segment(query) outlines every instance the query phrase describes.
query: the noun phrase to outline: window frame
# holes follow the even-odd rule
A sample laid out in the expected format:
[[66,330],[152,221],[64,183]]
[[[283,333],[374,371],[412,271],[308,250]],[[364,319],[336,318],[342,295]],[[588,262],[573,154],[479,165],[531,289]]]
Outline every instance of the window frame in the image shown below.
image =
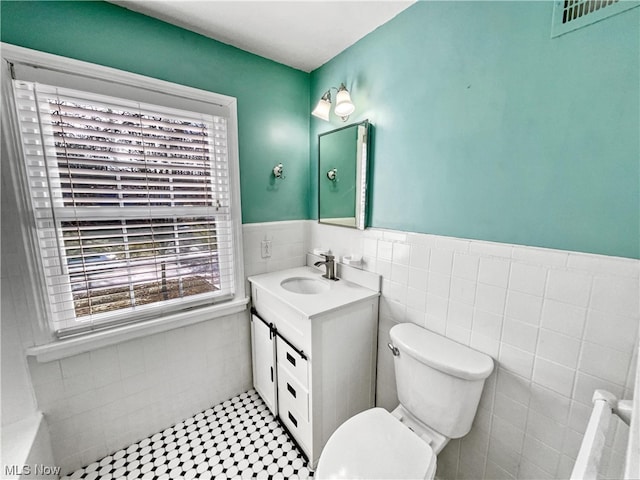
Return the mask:
[[[245,291],[240,194],[237,107],[236,98],[94,64],[7,44],[1,43],[0,54],[2,58],[2,119],[3,155],[16,189],[16,200],[27,261],[28,283],[35,301],[38,314],[32,325],[36,346],[33,354],[46,357],[65,355],[65,348],[59,344],[70,343],[84,345],[91,342],[91,337],[100,337],[103,346],[106,338],[110,338],[117,342],[119,338],[131,338],[146,335],[145,330],[156,332],[244,310],[248,302]],[[44,269],[37,251],[38,245],[29,192],[25,179],[26,169],[22,160],[23,152],[19,138],[18,121],[15,109],[11,79],[13,64],[45,69],[90,80],[95,80],[160,94],[164,94],[191,102],[206,102],[227,109],[229,178],[234,271],[234,298],[214,305],[183,310],[152,319],[146,317],[137,322],[104,330],[93,331],[68,340],[57,340],[54,335],[44,279]]]

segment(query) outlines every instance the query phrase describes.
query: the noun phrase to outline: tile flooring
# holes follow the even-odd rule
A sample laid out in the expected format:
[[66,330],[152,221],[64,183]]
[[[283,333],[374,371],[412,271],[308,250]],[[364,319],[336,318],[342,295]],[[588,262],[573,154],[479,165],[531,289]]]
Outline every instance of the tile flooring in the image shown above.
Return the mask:
[[250,390],[154,435],[76,471],[62,479],[104,480],[119,479],[221,479],[225,478],[268,479],[290,478],[309,479],[313,477],[298,449],[255,391]]

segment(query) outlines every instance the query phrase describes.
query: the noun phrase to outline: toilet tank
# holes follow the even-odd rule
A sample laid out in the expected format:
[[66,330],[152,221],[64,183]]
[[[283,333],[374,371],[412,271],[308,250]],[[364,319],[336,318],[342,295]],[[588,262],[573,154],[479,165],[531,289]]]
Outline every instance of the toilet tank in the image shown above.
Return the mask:
[[485,380],[493,371],[493,360],[489,356],[411,323],[404,323],[394,326],[390,331],[391,341],[398,351],[394,358],[397,390],[400,404],[420,421],[445,436],[451,438],[458,438],[467,434],[471,428],[479,402]]

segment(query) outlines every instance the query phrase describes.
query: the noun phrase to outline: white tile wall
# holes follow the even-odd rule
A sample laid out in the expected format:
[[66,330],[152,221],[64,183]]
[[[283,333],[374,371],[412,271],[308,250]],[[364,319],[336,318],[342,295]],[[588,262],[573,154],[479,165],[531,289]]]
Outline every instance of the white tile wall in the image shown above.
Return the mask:
[[[568,478],[591,411],[591,396],[595,388],[605,388],[617,395],[631,397],[640,318],[639,293],[640,262],[635,260],[572,252],[375,229],[361,231],[307,222],[307,248],[328,247],[339,256],[355,253],[364,255],[365,267],[384,276],[380,309],[380,344],[378,374],[378,404],[390,409],[397,405],[392,359],[386,350],[389,329],[398,322],[413,322],[491,355],[496,361],[496,370],[487,382],[472,431],[464,439],[451,441],[438,458],[438,477],[443,478],[531,479]],[[628,427],[616,420],[608,438],[602,475],[606,478],[620,478]]]
[[[0,312],[0,333],[2,357],[1,365],[2,425],[6,426],[25,419],[36,412],[36,403],[30,383],[26,361],[21,348],[32,340],[30,325],[23,320],[34,311],[30,308],[33,302],[27,302],[24,289],[25,262],[22,244],[18,212],[15,206],[15,196],[14,187],[8,167],[8,162],[2,161],[1,196],[0,204],[2,208],[0,225],[2,252],[0,276],[1,287]],[[2,149],[7,152],[3,141]]]
[[[361,231],[318,224],[309,220],[244,225],[245,274],[249,275],[303,265],[305,251],[318,246],[331,248],[337,255],[363,254],[366,268],[384,276],[380,308],[378,384],[378,404],[391,409],[397,404],[392,360],[386,350],[389,329],[396,323],[411,321],[487,353],[496,360],[496,372],[488,379],[472,432],[464,439],[451,441],[438,458],[438,475],[444,478],[558,478],[568,477],[590,413],[590,398],[594,388],[607,388],[615,394],[631,396],[639,318],[638,293],[639,262],[626,259],[376,229]],[[240,313],[48,363],[28,362],[38,406],[48,417],[57,462],[69,472],[250,386],[251,381],[248,318]],[[619,477],[626,437],[625,426],[615,421],[607,444],[605,477]],[[13,319],[25,318],[33,312],[20,294],[3,295],[3,325],[8,311]],[[272,257],[261,258],[260,242],[265,239],[272,241]],[[29,332],[22,323],[21,342],[29,343]],[[19,283],[22,274],[18,270],[10,279]]]
[[[39,409],[44,412],[49,424],[56,463],[62,467],[64,475],[219,402],[249,389],[252,382],[248,313],[244,312],[137,339],[47,363],[40,363],[29,357],[29,369]],[[304,244],[305,222],[276,222],[265,224],[244,225],[245,274],[249,275],[304,265]],[[260,254],[260,241],[268,238],[272,243],[272,256],[264,260]],[[23,306],[9,298],[7,303],[20,310]]]

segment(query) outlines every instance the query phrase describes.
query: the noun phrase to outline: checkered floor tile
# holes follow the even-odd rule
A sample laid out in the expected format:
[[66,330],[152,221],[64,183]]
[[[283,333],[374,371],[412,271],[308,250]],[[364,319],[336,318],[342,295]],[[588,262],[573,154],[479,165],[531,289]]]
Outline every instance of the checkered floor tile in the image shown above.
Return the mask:
[[242,394],[102,459],[63,478],[62,480],[76,479],[93,480],[122,479],[220,479],[224,478],[269,479],[289,478],[310,479],[313,475],[295,445],[255,391],[251,390]]

